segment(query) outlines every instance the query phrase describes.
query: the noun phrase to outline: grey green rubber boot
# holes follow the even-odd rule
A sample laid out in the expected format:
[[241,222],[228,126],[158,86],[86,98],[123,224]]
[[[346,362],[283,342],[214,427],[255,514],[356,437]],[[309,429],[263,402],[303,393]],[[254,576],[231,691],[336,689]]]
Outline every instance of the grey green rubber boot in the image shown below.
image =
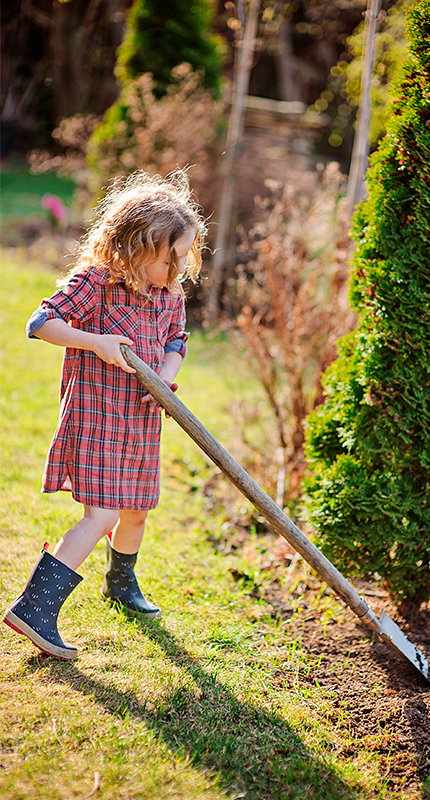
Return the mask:
[[143,596],[136,578],[134,570],[138,554],[125,554],[117,552],[112,546],[108,537],[106,537],[107,559],[107,568],[101,595],[113,605],[117,603],[122,606],[131,614],[139,613],[145,615],[149,619],[158,618],[161,614],[160,609]]

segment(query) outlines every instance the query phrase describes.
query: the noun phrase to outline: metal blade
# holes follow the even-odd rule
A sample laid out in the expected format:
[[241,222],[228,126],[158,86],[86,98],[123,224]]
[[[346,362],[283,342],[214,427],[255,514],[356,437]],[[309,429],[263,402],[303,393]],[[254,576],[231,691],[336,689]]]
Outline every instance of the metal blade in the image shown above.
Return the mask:
[[383,611],[379,620],[383,630],[380,634],[384,641],[388,644],[400,655],[413,665],[429,682],[429,667],[428,662],[421,650],[412,643],[393,620]]

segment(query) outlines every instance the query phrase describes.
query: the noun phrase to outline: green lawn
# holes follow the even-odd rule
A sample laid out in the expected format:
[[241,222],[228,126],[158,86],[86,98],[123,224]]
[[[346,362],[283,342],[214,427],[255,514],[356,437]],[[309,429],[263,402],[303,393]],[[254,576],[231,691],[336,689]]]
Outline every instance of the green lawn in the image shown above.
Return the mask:
[[[209,541],[223,522],[222,512],[213,513],[199,487],[213,470],[172,419],[165,422],[163,436],[163,492],[159,507],[151,515],[138,566],[139,583],[163,608],[162,622],[131,621],[107,607],[100,598],[105,548],[100,543],[80,570],[85,579],[67,602],[60,616],[60,632],[81,649],[79,659],[68,664],[39,654],[28,641],[1,624],[0,637],[3,673],[1,683],[0,795],[6,800],[66,800],[96,795],[103,800],[222,800],[338,800],[392,797],[379,774],[377,757],[361,749],[358,756],[348,756],[348,733],[329,722],[330,693],[300,679],[312,672],[312,663],[288,631],[269,616],[267,606],[233,583],[229,559],[218,554]],[[45,455],[58,415],[57,398],[62,349],[24,338],[24,323],[42,296],[52,293],[54,274],[38,265],[5,256],[2,269],[2,453],[1,596],[5,604],[21,590],[45,540],[54,544],[64,530],[80,517],[79,510],[69,495],[41,495],[39,489]],[[235,400],[261,402],[261,396],[228,342],[206,338],[195,331],[180,378],[180,396],[227,447],[234,438],[234,424],[229,409]]]
[[48,219],[48,212],[41,207],[41,199],[45,194],[58,195],[67,206],[71,206],[76,185],[73,181],[62,178],[53,173],[49,173],[38,175],[30,173],[27,169],[20,166],[14,169],[7,168],[0,174],[0,223],[5,224],[12,219],[20,219],[24,220],[37,218]]

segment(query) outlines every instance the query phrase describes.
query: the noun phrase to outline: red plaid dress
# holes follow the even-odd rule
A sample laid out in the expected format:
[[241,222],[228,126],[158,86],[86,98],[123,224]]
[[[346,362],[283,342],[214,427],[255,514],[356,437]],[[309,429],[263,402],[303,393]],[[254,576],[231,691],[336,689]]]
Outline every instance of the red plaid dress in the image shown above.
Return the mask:
[[[147,405],[141,402],[145,391],[134,376],[113,365],[107,364],[92,352],[67,347],[64,358],[60,394],[60,418],[47,458],[42,485],[42,492],[59,491],[69,477],[74,499],[84,504],[103,508],[149,510],[157,505],[159,492],[161,412],[149,412]],[[134,340],[133,351],[156,371],[160,371],[166,343],[179,338],[183,340],[182,356],[186,351],[185,312],[183,299],[153,285],[149,291],[150,297],[130,295],[122,282],[115,285],[108,304],[106,298],[107,272],[101,268],[93,268],[74,275],[66,287],[40,303],[49,319],[59,316],[73,325],[91,333],[125,335]]]

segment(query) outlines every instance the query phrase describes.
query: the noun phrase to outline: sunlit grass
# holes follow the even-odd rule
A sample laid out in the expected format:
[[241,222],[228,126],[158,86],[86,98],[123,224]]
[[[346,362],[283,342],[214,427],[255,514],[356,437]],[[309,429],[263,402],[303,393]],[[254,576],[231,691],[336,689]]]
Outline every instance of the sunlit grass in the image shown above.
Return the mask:
[[[104,559],[103,544],[98,545],[80,570],[85,579],[71,596],[60,615],[60,629],[65,638],[79,646],[80,656],[73,664],[41,657],[29,642],[2,625],[1,748],[0,794],[6,800],[84,798],[94,790],[102,800],[135,800],[248,798],[252,800],[339,800],[393,797],[380,781],[377,758],[363,747],[354,758],[347,754],[351,739],[346,728],[329,722],[330,693],[304,681],[315,664],[283,625],[270,617],[268,605],[250,595],[245,585],[232,581],[229,558],[214,550],[208,537],[217,535],[223,518],[209,508],[200,488],[213,468],[172,420],[167,420],[163,432],[163,491],[159,507],[151,514],[137,569],[141,587],[163,607],[163,620],[149,625],[111,610],[100,598]],[[24,323],[41,298],[53,292],[53,273],[11,257],[3,259],[2,382],[2,461],[1,596],[5,604],[23,588],[28,572],[45,540],[52,544],[81,514],[69,494],[41,495],[39,490],[45,455],[58,418],[58,390],[62,349],[25,338]],[[179,380],[181,397],[225,445],[239,447],[230,408],[238,400],[258,404],[262,397],[231,347],[225,342],[195,333]],[[397,793],[398,800],[413,795]]]

